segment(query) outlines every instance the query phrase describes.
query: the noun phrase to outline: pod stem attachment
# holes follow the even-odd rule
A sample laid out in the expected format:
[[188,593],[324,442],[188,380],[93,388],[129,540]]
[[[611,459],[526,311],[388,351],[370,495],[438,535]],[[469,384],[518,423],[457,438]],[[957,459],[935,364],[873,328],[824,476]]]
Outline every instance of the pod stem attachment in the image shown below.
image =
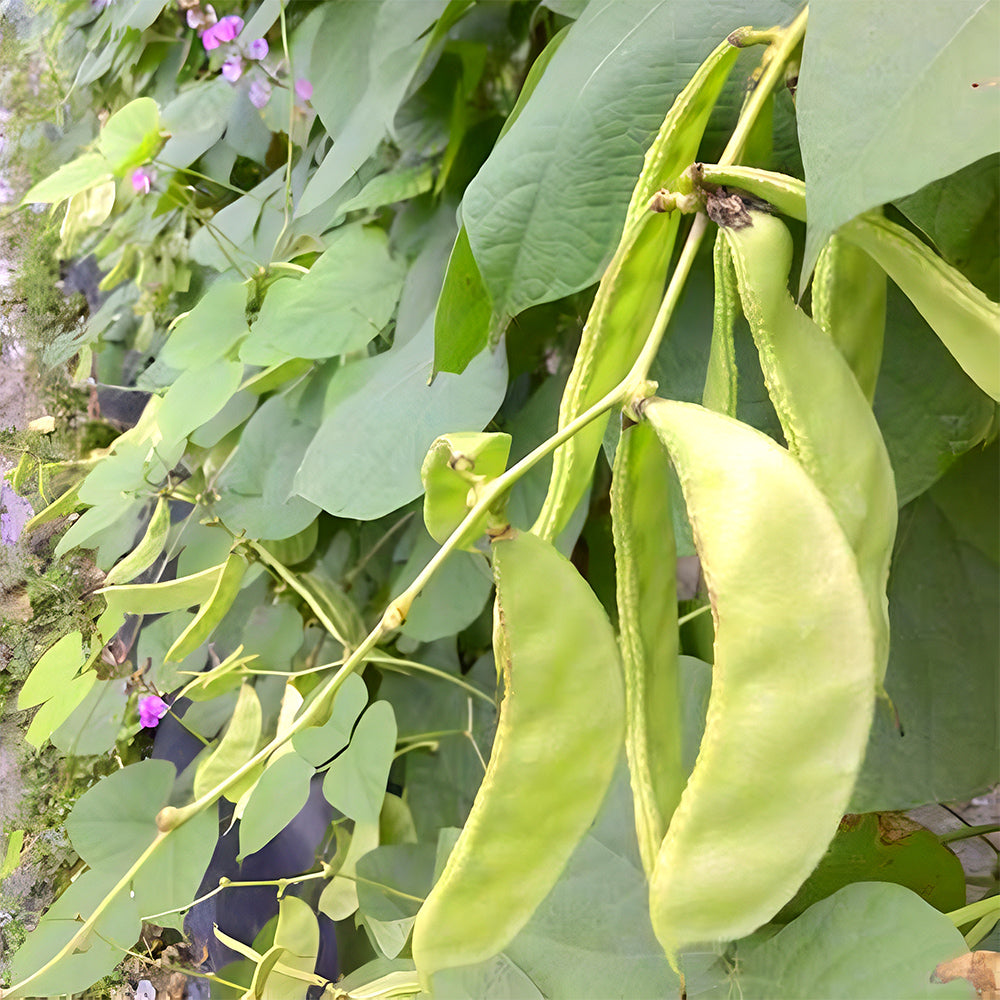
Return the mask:
[[765,55],[763,70],[753,91],[747,99],[736,127],[719,161],[720,166],[732,165],[739,160],[751,130],[767,99],[776,86],[784,82],[785,67],[803,40],[808,17],[807,5],[785,30],[776,33]]

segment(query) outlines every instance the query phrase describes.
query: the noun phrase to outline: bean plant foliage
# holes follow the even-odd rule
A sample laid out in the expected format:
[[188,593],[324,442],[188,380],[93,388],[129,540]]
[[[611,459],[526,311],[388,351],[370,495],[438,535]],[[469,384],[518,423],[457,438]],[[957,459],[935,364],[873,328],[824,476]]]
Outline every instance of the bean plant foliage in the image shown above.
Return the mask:
[[63,518],[56,555],[85,549],[106,577],[85,628],[50,638],[20,693],[29,743],[73,755],[116,754],[121,766],[78,799],[66,829],[85,866],[12,958],[5,999],[85,991],[137,948],[144,922],[186,936],[215,997],[975,996],[971,982],[934,971],[980,945],[1000,914],[995,894],[967,907],[962,866],[937,838],[891,815],[923,803],[969,798],[997,781],[998,511],[1000,88],[998,0],[706,3],[689,0],[260,0],[111,0],[56,3],[39,11],[66,94],[56,168],[25,195],[61,218],[62,257],[95,257],[102,295],[83,325],[46,347],[100,402],[130,393],[136,416],[109,447],[56,466],[26,456],[10,478],[38,510],[28,528]]

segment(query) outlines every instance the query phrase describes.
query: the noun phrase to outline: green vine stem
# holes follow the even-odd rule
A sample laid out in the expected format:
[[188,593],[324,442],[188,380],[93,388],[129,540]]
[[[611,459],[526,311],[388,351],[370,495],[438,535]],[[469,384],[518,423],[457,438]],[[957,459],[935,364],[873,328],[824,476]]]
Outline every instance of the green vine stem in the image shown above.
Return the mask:
[[940,844],[945,844],[975,837],[984,836],[995,833],[1000,832],[1000,825],[994,823],[975,826],[962,827],[956,830],[939,835],[938,839]]
[[958,928],[972,923],[987,915],[1000,911],[1000,895],[993,895],[977,901],[947,914],[948,919]]
[[[173,830],[216,802],[226,792],[296,734],[314,725],[324,707],[352,673],[361,668],[381,641],[404,624],[413,602],[461,541],[471,524],[498,510],[508,491],[533,467],[601,415],[617,406],[626,405],[649,393],[647,375],[692,266],[708,223],[705,216],[698,214],[692,224],[653,325],[631,371],[616,387],[493,481],[483,487],[467,515],[413,581],[400,595],[390,602],[380,620],[338,670],[318,690],[313,700],[285,732],[275,737],[221,783],[184,807],[165,806],[155,818],[159,833],[74,934],[46,964],[0,996],[22,990],[74,952],[99,919]],[[788,28],[774,34],[758,85],[748,100],[719,163],[723,165],[734,163],[741,153],[747,137],[769,94],[782,78],[784,65],[802,40],[809,10],[805,7]],[[301,590],[277,569],[273,556],[252,540],[244,543],[301,595]],[[999,905],[993,896],[990,903],[960,921],[967,924]],[[335,637],[338,631],[325,614],[320,620]],[[949,916],[954,918],[982,904],[974,904]]]

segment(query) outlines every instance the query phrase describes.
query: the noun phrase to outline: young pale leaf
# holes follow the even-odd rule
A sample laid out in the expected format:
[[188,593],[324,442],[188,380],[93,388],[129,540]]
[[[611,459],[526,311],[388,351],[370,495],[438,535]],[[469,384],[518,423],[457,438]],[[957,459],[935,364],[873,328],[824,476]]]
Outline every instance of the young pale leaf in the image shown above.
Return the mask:
[[111,116],[100,135],[98,145],[116,175],[121,176],[131,168],[140,166],[150,160],[159,147],[159,110],[155,101],[148,97],[141,97],[131,102]]
[[298,754],[315,766],[322,765],[348,745],[356,721],[367,703],[367,689],[362,679],[356,673],[348,676],[334,699],[332,712],[327,722],[321,726],[306,729],[292,736],[292,745]]
[[[319,949],[320,935],[318,920],[311,906],[293,894],[284,894],[279,903],[278,921],[275,931],[275,947],[285,949],[279,964],[295,970],[310,973],[314,970]],[[276,968],[268,980],[268,987],[264,996],[269,1000],[301,1000],[305,984],[302,980],[284,974]]]
[[362,824],[377,821],[386,792],[386,784],[397,737],[395,718],[391,705],[383,700],[370,706],[358,723],[348,749],[334,760],[327,773],[323,786],[324,795],[331,804],[345,815]]
[[[421,479],[425,488],[424,519],[429,535],[442,545],[465,517],[476,500],[476,488],[503,474],[510,450],[510,434],[482,432],[444,435],[436,439],[429,450],[421,468]],[[465,547],[469,547],[483,531],[483,525],[473,525],[467,533]]]
[[64,165],[51,175],[30,188],[22,200],[21,205],[37,203],[57,203],[110,178],[112,173],[110,165],[105,157],[97,153],[87,153]]
[[42,655],[23,684],[18,697],[18,709],[23,710],[32,707],[54,696],[62,686],[70,682],[84,662],[82,633],[76,631],[63,636]]
[[96,682],[97,676],[95,672],[91,671],[74,678],[58,690],[36,713],[25,735],[26,741],[38,749],[71,714],[83,700]]
[[295,817],[304,805],[309,796],[310,780],[314,772],[313,766],[295,753],[287,753],[272,762],[264,771],[252,792],[241,819],[239,833],[241,858],[260,850]]

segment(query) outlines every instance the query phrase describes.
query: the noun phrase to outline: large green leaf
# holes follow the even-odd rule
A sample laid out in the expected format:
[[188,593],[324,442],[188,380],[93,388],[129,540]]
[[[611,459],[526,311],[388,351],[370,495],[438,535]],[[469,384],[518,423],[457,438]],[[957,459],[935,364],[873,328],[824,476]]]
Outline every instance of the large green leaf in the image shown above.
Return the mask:
[[481,430],[495,413],[506,391],[506,360],[503,351],[481,353],[462,375],[441,374],[428,386],[432,366],[433,332],[430,318],[420,333],[406,343],[383,354],[349,364],[336,373],[329,385],[323,422],[306,451],[294,479],[294,493],[342,518],[376,519],[421,495],[420,467],[431,442],[446,431]]
[[878,997],[882,1000],[916,1000],[920,998],[970,997],[968,982],[933,983],[929,980],[936,965],[966,952],[964,940],[951,921],[909,890],[891,883],[866,882],[850,885],[812,907],[772,938],[739,946],[735,988],[745,1000],[803,1000]]
[[[458,551],[452,554],[414,601],[403,629],[404,634],[420,641],[425,642],[456,634],[470,624],[481,612],[493,586],[492,574],[485,559],[481,554]],[[417,539],[409,558],[394,585],[394,592],[399,593],[414,580],[439,547],[422,526],[418,526]]]
[[297,207],[296,214],[300,216],[315,209],[337,192],[372,154],[385,135],[425,51],[424,34],[446,7],[446,0],[385,0],[380,4],[328,4],[327,17],[317,33],[312,62],[321,71],[314,83],[313,101],[335,144],[313,175]]
[[213,510],[233,532],[244,530],[252,537],[281,539],[296,534],[314,520],[318,510],[314,504],[299,496],[289,496],[289,485],[302,460],[314,432],[314,428],[297,420],[283,396],[274,396],[257,409],[243,430],[237,450],[216,481],[215,488],[220,497]]
[[[717,5],[661,1],[652,3],[591,3],[569,31],[513,127],[501,139],[465,193],[462,210],[470,244],[500,323],[530,306],[564,296],[597,280],[619,237],[631,194],[642,167],[644,150],[655,135],[674,97],[688,81],[692,69],[739,24],[740,13]],[[798,3],[762,2],[754,5],[752,16],[762,24],[790,18]]]
[[[657,1000],[678,993],[679,984],[652,932],[648,909],[648,889],[638,853],[628,775],[623,760],[592,830],[577,847],[560,879],[528,923],[496,961],[436,974],[435,983],[444,995],[481,1000],[528,996],[523,982],[532,983],[541,996],[577,1000],[597,1000],[625,996],[633,1000]],[[709,954],[707,961],[699,956],[694,966],[684,968],[691,986],[715,958]],[[512,984],[517,992],[506,992],[505,984]],[[719,987],[719,976],[714,977],[713,986]]]
[[874,881],[895,883],[912,890],[937,909],[945,913],[962,907],[966,900],[965,875],[960,861],[937,836],[907,817],[894,813],[873,813],[846,816],[817,868],[792,899],[775,918],[778,923],[789,922],[815,903],[851,883]]
[[238,91],[220,75],[210,80],[197,82],[183,91],[162,109],[162,126],[170,135],[158,157],[158,161],[170,167],[187,167],[219,141],[225,131],[234,104],[240,95]]
[[[210,808],[194,816],[164,839],[136,875],[131,890],[142,915],[147,916],[169,910],[186,908],[195,897],[214,851],[219,830],[217,814],[214,809]],[[156,917],[155,923],[181,930],[183,925],[183,911]]]
[[677,980],[654,936],[648,913],[648,888],[639,857],[627,774],[621,766],[593,828],[577,848],[558,883],[505,952],[546,996],[596,1000],[622,994],[625,983],[629,998],[660,998],[678,990]]
[[300,280],[281,280],[270,288],[259,315],[240,351],[243,361],[252,364],[267,365],[293,357],[324,358],[359,350],[378,335],[393,314],[403,283],[402,263],[390,256],[386,237],[381,230],[353,224],[336,230],[327,249]]
[[[5,998],[55,996],[86,990],[104,976],[110,973],[121,960],[123,949],[132,947],[139,936],[141,928],[140,914],[136,901],[123,892],[113,902],[98,921],[88,940],[88,947],[64,957],[29,986],[26,993],[18,991],[4,994]],[[14,956],[10,971],[11,982],[15,983],[36,972],[66,944],[79,928],[79,914],[90,915],[121,876],[117,868],[84,871],[56,901]]]
[[467,230],[463,224],[456,238],[448,264],[446,279],[437,307],[435,318],[435,371],[461,373],[472,358],[487,346],[492,316],[492,304],[470,246]]
[[379,846],[358,861],[357,872],[361,879],[358,886],[359,905],[363,916],[372,917],[381,921],[393,921],[415,916],[422,900],[431,889],[434,879],[436,848],[431,844],[397,844]]
[[65,823],[75,850],[92,867],[116,867],[123,870],[137,858],[157,834],[155,819],[157,813],[167,801],[175,776],[175,769],[169,761],[148,759],[115,772],[100,781],[80,798]]
[[168,365],[182,370],[204,366],[223,357],[241,337],[246,336],[249,330],[246,317],[247,288],[241,281],[221,280],[210,287],[193,308],[174,326],[158,358]]
[[[811,4],[798,88],[799,133],[806,176],[809,224],[801,285],[803,289],[822,245],[836,228],[867,209],[903,196],[1000,148],[994,81],[1000,71],[1000,0],[907,0],[901,2],[817,0]],[[928,136],[948,136],[947,141],[928,142]]]
[[[1000,575],[996,561],[984,552],[995,543],[996,512],[999,506],[996,445],[987,451],[970,454],[939,486],[902,509],[888,592],[892,635],[886,686],[898,712],[902,730],[897,729],[891,710],[884,703],[878,706],[866,758],[849,810],[863,812],[908,808],[923,803],[968,798],[999,780],[996,748],[999,727],[995,709],[1000,694],[1000,678],[995,667],[1000,657]],[[972,494],[985,492],[971,504],[968,518],[964,507]],[[943,509],[934,499],[941,489]],[[958,493],[966,503],[954,503]]]

